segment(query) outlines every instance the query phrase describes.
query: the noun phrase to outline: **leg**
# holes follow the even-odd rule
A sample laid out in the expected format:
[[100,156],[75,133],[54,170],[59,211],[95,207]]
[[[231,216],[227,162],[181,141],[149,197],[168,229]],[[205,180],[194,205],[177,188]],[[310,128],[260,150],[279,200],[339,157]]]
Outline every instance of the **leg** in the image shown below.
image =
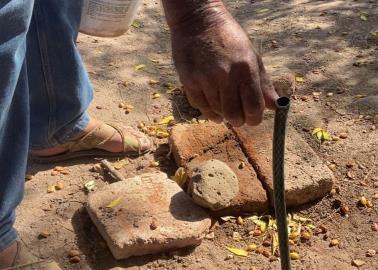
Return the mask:
[[15,219],[15,209],[21,200],[24,186],[24,177],[27,157],[29,132],[29,102],[27,80],[27,73],[25,64],[26,36],[32,14],[34,1],[12,0],[0,0],[0,23],[1,27],[0,36],[0,61],[1,65],[0,80],[0,191],[0,268],[8,266],[12,263],[15,255],[15,241],[17,236],[13,226]]
[[29,80],[31,107],[31,129],[30,148],[35,149],[42,149],[62,144],[83,130],[88,125],[89,119],[86,111],[92,99],[92,87],[75,43],[79,27],[81,7],[81,1],[59,0],[36,0],[33,17],[27,40],[28,44],[27,59],[29,70]]
[[[59,0],[36,0],[33,19],[28,36],[28,44],[27,61],[30,68],[30,78],[29,83],[31,99],[31,132],[30,143],[32,155],[41,157],[55,155],[65,152],[67,148],[61,147],[62,144],[79,138],[99,127],[102,131],[95,134],[105,134],[103,138],[98,138],[102,143],[96,148],[115,153],[122,153],[135,148],[150,148],[150,142],[135,132],[131,133],[125,129],[122,134],[116,133],[112,136],[114,128],[100,128],[100,122],[94,119],[90,119],[87,113],[87,109],[92,99],[92,87],[75,43],[79,28],[81,5],[81,1]],[[130,149],[125,149],[124,141],[131,145]],[[102,142],[108,137],[107,143]]]

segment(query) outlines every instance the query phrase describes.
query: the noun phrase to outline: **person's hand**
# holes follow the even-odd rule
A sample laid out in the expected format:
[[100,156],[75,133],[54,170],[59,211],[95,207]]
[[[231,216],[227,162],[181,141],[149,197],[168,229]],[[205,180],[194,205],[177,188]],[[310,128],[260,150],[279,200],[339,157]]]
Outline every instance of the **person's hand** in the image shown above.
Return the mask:
[[184,26],[171,29],[173,57],[179,76],[190,104],[201,111],[204,116],[216,122],[227,120],[232,126],[240,126],[245,123],[249,125],[258,125],[262,120],[264,108],[275,109],[275,101],[278,97],[263,64],[261,57],[257,54],[247,36],[240,26],[230,15],[226,13],[226,20],[203,29],[196,28],[187,30]]

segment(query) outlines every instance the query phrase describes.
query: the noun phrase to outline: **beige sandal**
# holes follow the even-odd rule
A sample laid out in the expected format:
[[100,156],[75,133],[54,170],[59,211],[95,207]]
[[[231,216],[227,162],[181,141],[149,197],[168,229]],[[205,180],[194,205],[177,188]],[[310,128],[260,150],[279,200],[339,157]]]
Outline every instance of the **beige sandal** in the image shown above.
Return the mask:
[[[138,156],[146,153],[150,151],[153,145],[146,135],[128,126],[122,128],[110,124],[100,123],[98,126],[77,140],[66,143],[58,146],[67,149],[63,153],[51,156],[39,156],[33,155],[31,156],[32,160],[41,163],[52,163],[59,162],[81,157],[113,157],[134,156]],[[97,148],[99,146],[111,140],[117,133],[121,136],[124,150],[121,152],[111,152]]]
[[61,269],[55,261],[51,260],[40,260],[33,255],[29,252],[27,250],[25,246],[19,241],[17,241],[17,253],[14,261],[12,266],[4,269],[2,270],[13,270],[17,269],[22,270],[61,270]]

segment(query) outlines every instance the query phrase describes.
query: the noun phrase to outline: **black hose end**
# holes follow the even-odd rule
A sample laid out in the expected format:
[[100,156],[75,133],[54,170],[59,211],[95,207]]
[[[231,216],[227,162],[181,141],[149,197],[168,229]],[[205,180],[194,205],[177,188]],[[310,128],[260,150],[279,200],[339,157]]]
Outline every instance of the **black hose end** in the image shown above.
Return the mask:
[[290,98],[285,96],[281,96],[283,97],[279,97],[276,101],[275,103],[277,108],[278,109],[282,109],[286,108],[290,106]]

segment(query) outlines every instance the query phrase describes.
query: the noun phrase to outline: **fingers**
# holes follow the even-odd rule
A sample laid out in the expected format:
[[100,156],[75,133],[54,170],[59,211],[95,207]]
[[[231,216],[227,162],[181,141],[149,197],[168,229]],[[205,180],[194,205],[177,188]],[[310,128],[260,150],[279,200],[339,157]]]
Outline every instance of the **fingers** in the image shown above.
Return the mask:
[[266,109],[267,108],[275,111],[276,107],[275,103],[279,96],[275,90],[272,82],[269,77],[269,76],[266,71],[265,67],[262,61],[261,57],[258,57],[258,63],[260,71],[260,85],[262,93],[264,97]]
[[262,122],[265,105],[264,98],[260,86],[258,79],[256,79],[249,84],[243,83],[240,86],[240,94],[242,102],[245,119],[246,124],[251,125],[257,125]]
[[[225,88],[221,89],[221,102],[222,112],[225,119],[233,126],[239,127],[245,123],[245,119],[243,109],[242,103],[238,87],[238,81],[233,79],[233,72],[231,69],[231,73],[227,81],[227,84]],[[236,74],[238,73],[236,70]]]
[[201,111],[201,112],[204,116],[210,120],[215,122],[218,123],[222,122],[223,118],[220,115],[213,111],[201,89],[192,87],[194,88],[185,88],[185,92],[189,102],[193,107]]
[[204,95],[212,111],[219,115],[222,115],[222,110],[219,92],[218,82],[213,81],[211,84],[207,78],[203,78],[200,83],[202,87]]

